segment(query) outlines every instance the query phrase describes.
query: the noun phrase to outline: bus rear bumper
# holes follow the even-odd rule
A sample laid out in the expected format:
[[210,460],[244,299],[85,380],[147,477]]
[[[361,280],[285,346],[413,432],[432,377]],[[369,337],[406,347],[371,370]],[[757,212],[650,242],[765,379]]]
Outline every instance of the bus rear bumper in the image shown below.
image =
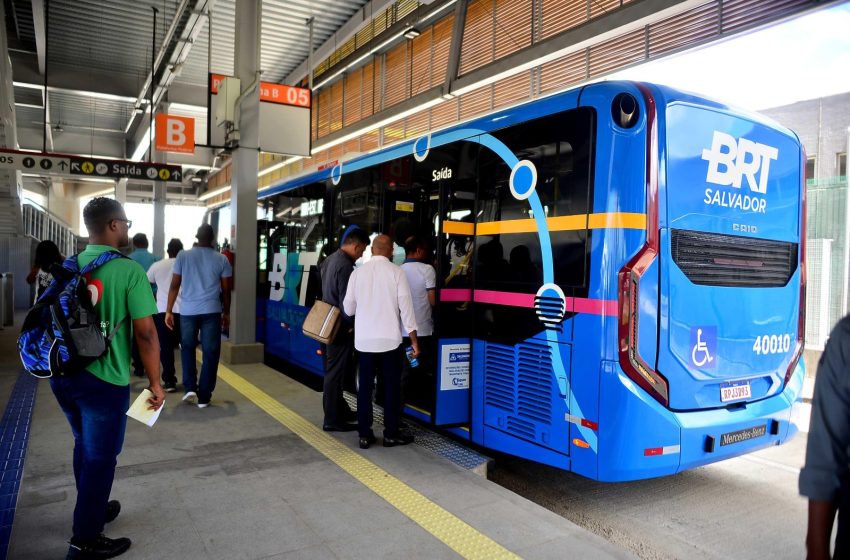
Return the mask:
[[617,404],[608,409],[614,411],[613,426],[604,420],[600,423],[598,479],[610,481],[633,480],[668,475],[712,463],[783,443],[797,433],[804,371],[800,363],[782,392],[762,400],[737,407],[696,411],[671,411],[656,401],[635,384],[617,366],[615,375],[609,375],[602,379],[602,400]]

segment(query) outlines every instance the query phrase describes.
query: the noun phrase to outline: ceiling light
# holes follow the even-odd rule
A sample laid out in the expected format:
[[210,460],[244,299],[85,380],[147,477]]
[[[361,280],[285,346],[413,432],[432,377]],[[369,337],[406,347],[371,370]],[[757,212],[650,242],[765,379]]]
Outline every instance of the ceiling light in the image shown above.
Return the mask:
[[403,34],[404,37],[410,40],[411,40],[419,36],[421,33],[417,28],[413,27],[408,27]]

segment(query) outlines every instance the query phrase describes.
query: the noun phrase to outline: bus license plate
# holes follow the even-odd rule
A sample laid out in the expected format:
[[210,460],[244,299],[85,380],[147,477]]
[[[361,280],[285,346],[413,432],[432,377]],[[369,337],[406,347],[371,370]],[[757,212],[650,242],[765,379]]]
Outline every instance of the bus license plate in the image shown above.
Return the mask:
[[726,402],[735,401],[752,397],[751,387],[749,382],[734,382],[732,383],[726,383],[722,384],[720,389],[721,393],[721,401]]

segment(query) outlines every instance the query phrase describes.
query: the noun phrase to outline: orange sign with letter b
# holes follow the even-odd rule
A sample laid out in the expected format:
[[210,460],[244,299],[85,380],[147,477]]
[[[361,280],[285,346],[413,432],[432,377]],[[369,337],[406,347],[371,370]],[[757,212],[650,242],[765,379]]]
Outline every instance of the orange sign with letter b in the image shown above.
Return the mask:
[[172,152],[194,154],[195,150],[195,143],[194,118],[163,114],[156,114],[155,147],[157,151],[166,152]]

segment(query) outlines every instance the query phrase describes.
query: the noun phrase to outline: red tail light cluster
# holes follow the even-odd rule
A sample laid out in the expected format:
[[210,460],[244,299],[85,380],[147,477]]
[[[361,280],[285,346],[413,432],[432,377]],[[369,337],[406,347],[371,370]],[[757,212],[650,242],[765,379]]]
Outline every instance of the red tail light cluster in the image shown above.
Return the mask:
[[806,208],[806,180],[803,171],[805,169],[806,157],[804,150],[801,157],[800,177],[801,175],[801,211],[799,245],[800,265],[800,294],[797,339],[794,352],[785,375],[784,381],[786,385],[789,381],[802,355],[805,342],[806,314],[806,286],[807,282],[806,267],[806,239],[807,231]]
[[647,235],[645,246],[621,270],[618,276],[618,281],[620,312],[618,329],[620,365],[626,374],[660,403],[665,406],[669,406],[669,390],[668,381],[640,358],[637,348],[638,320],[639,313],[637,304],[640,278],[659,254],[658,185],[658,144],[655,101],[647,86],[638,84],[646,105],[647,147],[646,177]]
[[620,312],[618,330],[620,364],[626,374],[660,403],[665,406],[669,406],[669,389],[667,380],[644,361],[639,354],[637,348],[638,320],[639,316],[637,302],[640,279],[643,273],[656,257],[655,251],[646,246],[635,258],[620,271],[618,279]]

